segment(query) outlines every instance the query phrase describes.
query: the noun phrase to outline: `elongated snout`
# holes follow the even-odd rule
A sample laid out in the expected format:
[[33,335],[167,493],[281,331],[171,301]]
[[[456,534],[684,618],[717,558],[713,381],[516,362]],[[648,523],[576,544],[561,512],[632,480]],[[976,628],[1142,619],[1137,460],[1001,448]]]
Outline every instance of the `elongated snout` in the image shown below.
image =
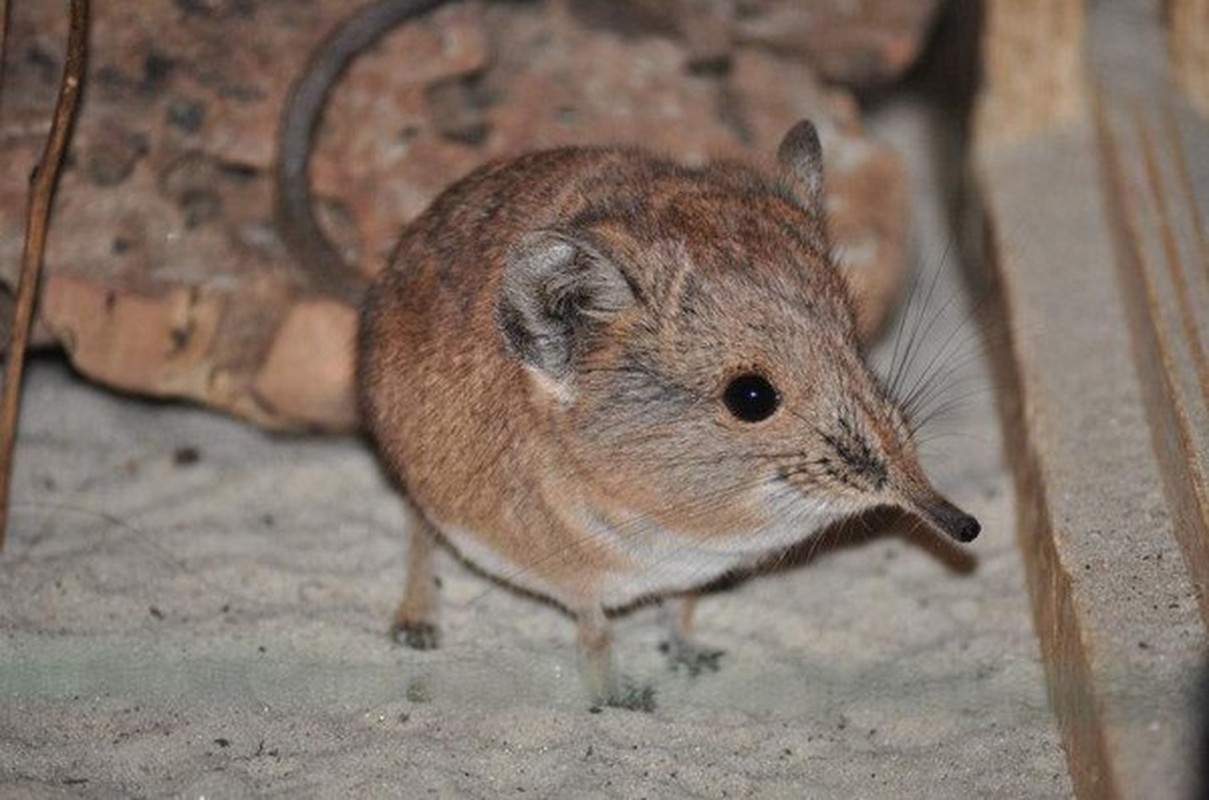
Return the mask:
[[981,526],[978,520],[939,495],[932,496],[912,502],[910,509],[924,521],[940,532],[959,542],[966,543],[973,541],[981,531]]

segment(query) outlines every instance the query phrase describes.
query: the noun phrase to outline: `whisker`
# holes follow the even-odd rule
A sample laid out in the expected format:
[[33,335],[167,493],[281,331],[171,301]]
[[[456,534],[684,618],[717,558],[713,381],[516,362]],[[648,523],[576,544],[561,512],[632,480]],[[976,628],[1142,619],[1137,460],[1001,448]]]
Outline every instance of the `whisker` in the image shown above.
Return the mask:
[[978,350],[970,347],[978,338],[978,331],[969,325],[975,312],[972,308],[965,318],[953,328],[949,335],[933,354],[930,360],[920,372],[913,387],[905,394],[899,404],[906,410],[914,407],[921,392],[926,391],[936,375],[946,370],[950,371],[978,360],[981,354]]
[[978,376],[964,375],[955,370],[948,370],[939,375],[925,392],[921,393],[916,402],[910,409],[905,409],[904,413],[908,420],[908,427],[913,435],[927,425],[928,421],[936,416],[935,409],[938,403],[947,406],[954,392],[958,392],[963,400],[987,388],[987,383]]
[[[915,304],[915,288],[913,287],[907,307],[903,311],[903,317],[912,316],[910,329],[907,333],[907,341],[901,352],[901,360],[896,358],[891,364],[889,384],[889,390],[892,396],[897,396],[901,381],[913,360],[925,334],[931,328],[922,328],[925,311],[932,306],[932,298],[939,285],[944,271],[943,267],[953,246],[952,239],[947,244],[940,262],[933,271],[923,301]],[[895,346],[895,353],[900,352],[897,340]]]

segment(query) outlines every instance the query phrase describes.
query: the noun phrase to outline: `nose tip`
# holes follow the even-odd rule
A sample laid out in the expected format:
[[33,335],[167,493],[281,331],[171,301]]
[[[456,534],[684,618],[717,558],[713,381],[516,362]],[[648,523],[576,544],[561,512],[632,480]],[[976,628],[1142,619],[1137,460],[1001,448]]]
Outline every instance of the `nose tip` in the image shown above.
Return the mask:
[[978,536],[981,530],[981,526],[978,520],[974,517],[964,513],[955,527],[946,532],[958,541],[965,543],[971,542]]

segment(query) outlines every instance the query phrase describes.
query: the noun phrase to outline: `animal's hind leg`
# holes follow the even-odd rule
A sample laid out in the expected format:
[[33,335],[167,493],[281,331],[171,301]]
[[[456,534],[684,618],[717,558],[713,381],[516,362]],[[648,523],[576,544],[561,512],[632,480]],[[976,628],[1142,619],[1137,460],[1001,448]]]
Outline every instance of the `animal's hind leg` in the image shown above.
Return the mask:
[[668,630],[668,639],[661,643],[660,650],[667,655],[669,663],[673,670],[685,669],[690,676],[696,676],[705,671],[717,671],[723,651],[702,647],[694,641],[693,630],[693,619],[699,595],[691,593],[666,599],[661,607],[661,612]]
[[394,614],[391,627],[391,636],[397,642],[419,650],[433,649],[439,645],[437,577],[435,571],[436,532],[428,521],[408,502],[411,519],[404,594]]

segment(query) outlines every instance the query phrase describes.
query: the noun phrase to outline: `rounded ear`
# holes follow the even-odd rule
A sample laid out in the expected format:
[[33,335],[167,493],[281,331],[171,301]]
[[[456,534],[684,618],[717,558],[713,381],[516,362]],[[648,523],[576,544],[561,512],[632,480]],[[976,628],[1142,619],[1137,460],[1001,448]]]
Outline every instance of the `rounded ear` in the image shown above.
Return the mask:
[[634,302],[634,295],[624,275],[613,262],[583,240],[555,231],[539,231],[525,235],[508,253],[496,309],[496,319],[509,351],[521,361],[557,384],[565,386],[570,378],[572,356],[590,333]]
[[809,120],[801,120],[790,129],[783,139],[777,151],[777,158],[795,195],[807,210],[822,216],[824,187],[822,149],[816,128]]

